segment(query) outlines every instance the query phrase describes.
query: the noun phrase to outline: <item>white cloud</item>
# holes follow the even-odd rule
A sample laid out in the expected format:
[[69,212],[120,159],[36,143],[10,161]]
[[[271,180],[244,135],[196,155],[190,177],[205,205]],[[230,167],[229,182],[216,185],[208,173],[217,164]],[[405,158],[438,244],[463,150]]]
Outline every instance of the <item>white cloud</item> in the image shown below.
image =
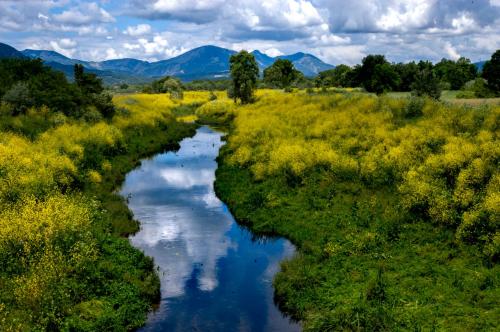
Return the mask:
[[77,45],[75,41],[68,39],[62,39],[58,41],[50,41],[49,44],[51,49],[67,57],[72,58],[76,51],[75,47],[77,46]]
[[134,36],[141,36],[147,34],[149,34],[151,31],[151,26],[148,24],[140,24],[136,26],[129,26],[123,33],[127,35]]
[[460,54],[457,51],[455,47],[454,48],[450,42],[446,42],[444,46],[444,49],[449,57],[453,60],[456,60],[460,58]]
[[285,54],[278,49],[276,48],[270,48],[265,50],[262,52],[268,55],[268,56],[275,57],[282,55],[284,55]]
[[90,3],[84,3],[79,6],[75,8],[71,8],[62,12],[62,13],[53,15],[53,18],[56,22],[71,26],[78,25],[83,25],[93,23],[110,23],[115,22],[115,18],[104,9],[100,7],[94,2]]

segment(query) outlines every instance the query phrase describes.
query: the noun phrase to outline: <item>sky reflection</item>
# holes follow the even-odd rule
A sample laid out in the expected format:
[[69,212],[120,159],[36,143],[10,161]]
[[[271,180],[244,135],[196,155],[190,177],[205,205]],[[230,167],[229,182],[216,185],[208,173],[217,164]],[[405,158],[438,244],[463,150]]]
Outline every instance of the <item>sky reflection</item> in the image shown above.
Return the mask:
[[286,240],[252,241],[252,235],[237,225],[226,207],[215,195],[213,185],[217,165],[215,159],[222,144],[221,134],[203,126],[193,138],[182,140],[180,151],[161,154],[142,163],[141,167],[128,174],[121,190],[121,195],[129,197],[129,206],[141,224],[141,231],[130,238],[132,244],[154,258],[160,269],[162,299],[159,310],[150,315],[145,331],[183,331],[187,330],[214,331],[292,331],[300,329],[298,325],[290,323],[273,304],[272,278],[279,268],[279,261],[294,254],[294,247]]

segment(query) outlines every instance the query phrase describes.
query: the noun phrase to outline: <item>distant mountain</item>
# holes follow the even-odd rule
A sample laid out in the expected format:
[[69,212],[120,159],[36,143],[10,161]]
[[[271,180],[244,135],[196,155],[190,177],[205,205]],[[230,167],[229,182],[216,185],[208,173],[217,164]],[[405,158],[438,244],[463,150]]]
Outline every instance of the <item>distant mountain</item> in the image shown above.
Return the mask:
[[80,60],[71,59],[61,54],[54,51],[42,50],[35,50],[27,49],[20,52],[25,56],[29,58],[33,58],[34,59],[39,58],[43,60],[48,63],[51,62],[58,63],[64,65],[69,65],[73,66],[75,64],[81,64],[87,67],[88,63]]
[[332,65],[325,63],[316,57],[310,54],[300,52],[290,55],[286,55],[278,57],[282,59],[287,59],[291,61],[294,65],[296,69],[300,71],[306,76],[310,77],[315,76],[320,72],[334,68]]
[[481,72],[483,68],[485,63],[487,62],[485,61],[482,61],[478,62],[474,63],[474,64],[478,70],[480,72]]
[[189,51],[178,56],[167,60],[151,63],[149,67],[140,74],[151,77],[175,76],[187,81],[196,79],[211,78],[219,78],[229,76],[229,60],[231,56],[237,52],[230,50],[214,46],[203,46]]
[[255,51],[251,52],[254,56],[258,65],[259,65],[259,68],[264,69],[270,66],[274,63],[276,59],[265,54],[257,50],[253,50]]
[[[54,51],[27,49],[20,52],[5,44],[0,44],[0,57],[17,57],[40,58],[49,66],[64,72],[71,80],[73,76],[73,65],[82,64],[89,71],[101,77],[106,84],[112,84],[125,82],[130,83],[146,82],[156,78],[167,76],[175,76],[185,81],[200,79],[213,79],[229,77],[229,60],[235,51],[215,46],[209,45],[196,48],[170,59],[154,62],[150,62],[128,58],[95,62],[72,59]],[[276,57],[271,57],[255,49],[252,53],[255,57],[261,71],[270,66],[279,58],[290,60],[304,75],[312,77],[325,70],[333,68],[333,66],[325,63],[313,55],[304,53],[298,53]]]
[[18,51],[14,48],[6,44],[2,43],[0,43],[0,58],[24,58],[24,55],[20,52]]

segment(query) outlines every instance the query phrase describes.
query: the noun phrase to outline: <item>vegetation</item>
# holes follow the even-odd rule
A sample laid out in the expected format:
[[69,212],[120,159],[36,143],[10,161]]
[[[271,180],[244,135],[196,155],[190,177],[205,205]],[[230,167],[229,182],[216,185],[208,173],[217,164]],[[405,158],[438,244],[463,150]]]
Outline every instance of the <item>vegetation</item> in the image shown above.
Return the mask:
[[11,59],[0,59],[0,98],[8,107],[4,105],[3,111],[14,115],[23,114],[32,107],[38,108],[45,106],[51,110],[73,118],[82,118],[86,116],[97,117],[103,116],[108,118],[112,117],[114,110],[110,96],[103,93],[102,81],[93,74],[83,73],[83,67],[75,65],[75,83],[69,83],[63,74],[43,65],[41,60]]
[[411,85],[412,91],[413,89],[413,94],[420,97],[427,96],[437,100],[441,98],[441,88],[438,80],[436,76],[433,71],[427,68],[417,70],[414,81]]
[[230,59],[230,67],[232,84],[229,97],[235,101],[240,100],[242,104],[249,104],[253,99],[254,93],[259,75],[259,69],[254,56],[246,51],[242,51],[237,54],[232,55]]
[[[18,83],[20,90],[27,88],[33,102],[23,112],[13,113],[10,97],[3,98],[0,118],[0,331],[34,331],[57,330],[77,331],[132,330],[142,325],[152,304],[159,295],[159,281],[152,261],[130,245],[127,239],[121,237],[137,230],[138,226],[120,197],[112,193],[122,181],[125,173],[134,167],[142,156],[167,148],[176,148],[178,140],[193,133],[193,125],[176,122],[171,110],[177,105],[169,100],[153,101],[145,96],[131,97],[117,97],[117,111],[113,116],[92,118],[88,116],[93,101],[80,99],[100,96],[100,85],[93,77],[81,72],[76,84],[69,84],[58,74],[42,66],[36,61],[1,61],[2,71],[16,75],[2,76],[7,92]],[[75,113],[59,107],[73,104]],[[54,87],[59,95],[53,95],[46,87]]]
[[216,184],[216,192],[229,206],[237,219],[260,234],[277,234],[288,238],[300,249],[297,257],[282,264],[282,270],[275,279],[276,297],[282,309],[303,321],[304,330],[315,331],[354,330],[491,330],[498,328],[500,283],[498,261],[500,257],[500,192],[499,107],[473,108],[447,105],[428,99],[396,99],[353,93],[307,95],[302,93],[284,94],[265,90],[254,104],[232,110],[235,117],[228,139],[219,159]]
[[490,60],[486,62],[483,68],[482,74],[483,78],[487,80],[487,85],[490,90],[497,95],[500,95],[500,50],[497,50],[492,56]]
[[[483,71],[482,76],[488,82],[485,87],[482,80],[476,80],[478,73],[476,66],[471,63],[469,59],[461,58],[456,61],[443,59],[435,65],[427,61],[390,64],[383,55],[369,55],[362,60],[362,64],[351,67],[344,65],[340,65],[333,69],[320,73],[315,80],[316,87],[363,87],[366,91],[380,94],[392,91],[408,92],[413,91],[415,95],[425,95],[439,100],[440,90],[465,90],[461,97],[482,98],[487,98],[498,94],[499,88],[495,83],[500,76],[498,69],[500,61],[499,51],[497,51]],[[468,82],[477,82],[473,88]]]
[[264,81],[270,85],[282,89],[289,89],[292,84],[302,76],[303,76],[301,72],[295,69],[293,63],[289,60],[277,59],[274,64],[264,70],[263,77]]
[[169,76],[167,76],[159,80],[153,81],[150,85],[144,86],[143,93],[157,94],[162,93],[166,93],[170,94],[171,99],[183,99],[183,92],[185,88],[179,79]]

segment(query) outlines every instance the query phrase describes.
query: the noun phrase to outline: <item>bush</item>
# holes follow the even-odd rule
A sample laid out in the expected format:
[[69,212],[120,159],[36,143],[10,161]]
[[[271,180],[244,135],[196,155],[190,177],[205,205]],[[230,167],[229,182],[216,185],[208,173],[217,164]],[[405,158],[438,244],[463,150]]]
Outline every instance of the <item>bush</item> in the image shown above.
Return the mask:
[[421,97],[411,97],[405,107],[404,112],[404,116],[408,118],[411,118],[421,116],[423,113],[423,109],[425,105],[425,99]]

